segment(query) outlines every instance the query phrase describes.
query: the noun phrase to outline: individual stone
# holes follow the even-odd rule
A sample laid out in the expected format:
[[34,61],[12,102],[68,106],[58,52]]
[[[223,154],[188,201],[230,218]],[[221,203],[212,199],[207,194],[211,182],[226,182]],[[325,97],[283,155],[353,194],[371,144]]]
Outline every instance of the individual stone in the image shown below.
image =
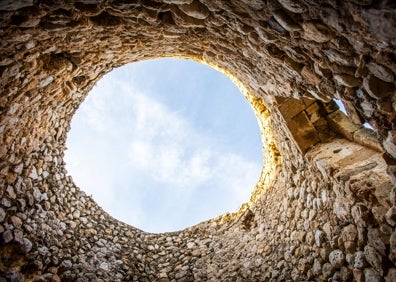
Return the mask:
[[319,43],[324,43],[332,39],[333,36],[328,28],[322,24],[315,22],[302,22],[302,27],[304,31],[303,36],[306,40],[313,41]]
[[335,78],[336,82],[344,86],[349,87],[355,87],[360,85],[362,81],[350,75],[344,74],[337,74],[339,75],[334,75],[334,80]]
[[393,83],[394,81],[394,76],[392,72],[386,67],[378,64],[374,62],[370,62],[366,64],[366,66],[373,75],[382,80],[386,82]]
[[4,210],[0,207],[0,222],[3,222],[5,218],[6,214]]
[[386,256],[386,245],[385,247],[386,238],[387,236],[382,233],[381,232],[379,229],[375,228],[369,228],[367,235],[368,239],[368,244],[375,248],[381,255]]
[[383,145],[387,153],[391,155],[392,157],[396,159],[396,130],[392,130],[394,131],[388,131],[387,137],[386,138],[383,142]]
[[49,251],[47,247],[45,246],[41,247],[38,248],[38,253],[43,256],[47,255]]
[[352,56],[345,55],[333,49],[326,49],[324,52],[329,60],[330,62],[335,63],[342,66],[346,66],[348,67],[355,66],[354,60]]
[[[396,206],[396,186],[392,188],[390,194],[390,199],[391,205]],[[1,215],[1,211],[0,213]]]
[[192,17],[188,15],[179,9],[178,8],[176,9],[172,9],[172,18],[175,22],[178,25],[182,25],[189,28],[201,28],[205,27],[205,24],[203,20]]
[[353,253],[355,250],[356,247],[357,233],[358,235],[356,227],[354,225],[350,224],[342,229],[340,239],[342,239],[342,242],[347,253]]
[[390,97],[386,97],[386,98],[379,99],[377,102],[378,111],[382,113],[387,115],[392,114],[392,113],[394,110]]
[[367,245],[364,249],[365,258],[370,265],[375,268],[377,272],[382,273],[382,258],[380,254],[372,247],[369,245]]
[[30,252],[32,248],[32,244],[31,241],[26,238],[23,238],[23,243],[21,248],[22,252],[26,254],[26,253]]
[[351,211],[353,218],[355,222],[358,227],[367,227],[371,220],[371,215],[369,211],[365,205],[360,203],[354,206]]
[[265,8],[265,4],[266,6],[265,2],[264,2],[260,0],[241,0],[254,10],[258,10],[256,11],[263,10],[261,9]]
[[364,269],[366,266],[366,262],[365,255],[363,251],[357,251],[354,255],[354,264],[353,266],[358,269]]
[[8,243],[12,241],[13,239],[13,235],[11,230],[6,230],[8,231],[5,231],[2,235],[4,243]]
[[315,259],[313,265],[312,269],[313,273],[315,276],[319,276],[320,275],[322,270],[322,266],[319,260],[317,259]]
[[380,9],[369,8],[362,11],[362,15],[361,19],[365,22],[365,24],[368,28],[371,35],[381,41],[386,42],[395,38],[396,38],[396,32],[394,28],[395,23],[394,10]]
[[30,175],[29,173],[29,177],[30,177],[35,180],[35,179],[39,179],[38,178],[37,170],[35,166],[33,166]]
[[360,282],[365,282],[364,277],[364,272],[362,270],[358,269],[354,268],[356,269],[353,269],[353,276],[355,280],[355,281]]
[[384,280],[381,277],[381,276],[375,269],[371,268],[368,268],[364,270],[365,282],[381,282]]
[[388,224],[390,224],[392,226],[396,226],[396,207],[394,206],[390,208],[385,215],[385,218]]
[[339,32],[343,32],[344,30],[344,21],[345,19],[338,14],[337,10],[327,6],[328,7],[322,7],[320,11],[320,14],[322,19],[325,24],[333,28]]
[[104,262],[102,262],[99,267],[101,269],[105,271],[108,271],[109,270],[109,266],[108,263]]
[[40,81],[38,87],[41,88],[48,86],[49,84],[53,82],[54,78],[51,76],[48,77]]
[[391,256],[393,259],[391,260],[395,261],[396,259],[396,232],[392,232],[391,236],[390,237],[390,250]]
[[11,216],[11,220],[12,224],[15,228],[20,228],[22,225],[22,221],[19,217],[15,216]]
[[21,0],[17,1],[11,0],[5,0],[0,2],[0,10],[7,11],[11,11],[20,9],[26,7],[32,6],[34,5],[33,0]]
[[69,260],[64,260],[63,262],[62,260],[61,266],[67,269],[71,267],[72,267],[72,262]]
[[341,269],[340,274],[340,281],[351,281],[352,278],[353,280],[353,275],[351,270],[347,267],[343,266]]
[[364,116],[368,117],[369,119],[374,114],[375,110],[375,106],[371,103],[367,101],[362,101],[364,102],[360,103],[361,108],[363,111]]
[[325,240],[325,236],[324,232],[320,230],[316,230],[315,235],[315,244],[319,247],[321,247]]
[[301,74],[307,82],[313,85],[317,85],[321,82],[321,78],[314,73],[309,67],[305,66],[302,68]]
[[328,278],[332,275],[333,271],[333,267],[330,263],[327,263],[323,264],[322,270],[322,274],[324,278]]
[[363,84],[364,88],[367,92],[372,98],[377,99],[384,98],[389,96],[394,95],[394,87],[393,83],[389,83],[382,80],[372,75],[370,76],[369,76],[363,80]]
[[296,13],[303,13],[307,10],[305,6],[297,1],[295,0],[278,0],[278,1],[283,7],[291,12]]
[[286,13],[281,10],[277,10],[273,15],[276,21],[286,30],[290,32],[298,31],[301,30],[301,27],[290,18]]
[[396,268],[391,268],[388,273],[389,274],[385,277],[385,281],[387,282],[391,282],[396,281]]
[[210,12],[208,8],[200,2],[198,0],[194,0],[191,4],[187,4],[181,5],[179,7],[181,11],[182,11],[189,16],[198,19],[205,19],[209,16]]
[[331,264],[334,268],[339,268],[343,265],[345,261],[345,257],[344,253],[340,250],[333,250],[329,255],[329,260]]

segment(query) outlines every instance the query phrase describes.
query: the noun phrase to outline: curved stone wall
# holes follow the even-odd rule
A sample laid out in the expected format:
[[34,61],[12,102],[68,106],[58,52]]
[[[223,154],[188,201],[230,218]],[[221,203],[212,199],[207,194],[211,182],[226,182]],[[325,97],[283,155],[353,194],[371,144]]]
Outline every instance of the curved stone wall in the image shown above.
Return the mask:
[[[1,41],[0,56],[1,93],[0,98],[0,281],[244,281],[289,280],[396,281],[396,197],[394,184],[396,167],[395,84],[396,7],[391,1],[231,0],[150,0],[122,1],[112,0],[42,1],[25,0],[21,1],[1,1],[0,6]],[[191,58],[218,68],[234,79],[253,106],[261,123],[265,162],[261,178],[253,189],[251,201],[242,206],[240,210],[174,233],[149,234],[113,219],[75,185],[66,171],[62,160],[66,136],[72,115],[95,83],[107,72],[126,63],[153,58],[170,56]],[[332,101],[333,97],[342,100],[351,118],[346,118]],[[375,128],[375,134],[361,127],[365,120]]]

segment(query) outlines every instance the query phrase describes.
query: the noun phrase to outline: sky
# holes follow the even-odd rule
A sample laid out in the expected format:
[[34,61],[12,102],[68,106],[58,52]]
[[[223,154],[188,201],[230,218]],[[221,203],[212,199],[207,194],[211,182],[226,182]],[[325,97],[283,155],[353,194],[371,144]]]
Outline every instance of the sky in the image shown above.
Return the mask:
[[72,119],[71,129],[68,134],[65,158],[66,168],[78,186],[89,195],[107,212],[115,218],[145,231],[156,233],[176,231],[228,212],[234,212],[248,200],[262,169],[262,145],[257,120],[252,109],[238,89],[225,75],[203,64],[184,59],[157,59],[129,64],[114,70],[103,77],[93,88]]
[[[342,100],[334,99],[333,99],[336,103],[341,111],[346,115],[348,116],[348,114],[342,102],[340,101]],[[368,122],[364,122],[362,125],[367,128],[373,130],[373,128]]]

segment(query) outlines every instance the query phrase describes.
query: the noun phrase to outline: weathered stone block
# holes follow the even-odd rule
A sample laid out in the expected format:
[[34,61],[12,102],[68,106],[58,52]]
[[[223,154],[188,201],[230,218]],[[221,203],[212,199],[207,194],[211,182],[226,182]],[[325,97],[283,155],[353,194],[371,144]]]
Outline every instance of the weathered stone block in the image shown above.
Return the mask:
[[345,115],[345,114],[338,110],[334,112],[327,116],[327,120],[331,128],[341,135],[348,139],[348,140],[353,141],[353,136],[354,132],[355,132],[361,128],[361,126],[355,124],[350,121],[349,120]]

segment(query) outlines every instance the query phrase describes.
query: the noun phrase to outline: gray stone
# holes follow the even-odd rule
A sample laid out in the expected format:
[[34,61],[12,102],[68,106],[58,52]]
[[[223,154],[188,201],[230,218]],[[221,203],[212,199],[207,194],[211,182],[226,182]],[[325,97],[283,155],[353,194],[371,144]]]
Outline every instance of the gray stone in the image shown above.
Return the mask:
[[332,275],[333,271],[333,266],[329,263],[324,263],[322,269],[322,273],[323,277],[328,278]]
[[69,268],[72,267],[72,262],[69,260],[64,260],[63,262],[62,260],[61,266],[65,268]]
[[343,265],[345,261],[345,257],[344,253],[340,250],[338,250],[340,249],[332,251],[329,255],[329,260],[331,264],[334,268],[339,268]]
[[49,251],[47,247],[43,246],[43,247],[38,248],[38,253],[43,256],[46,256],[44,255],[48,254]]
[[5,218],[6,214],[4,210],[0,207],[0,222],[3,222]]
[[352,207],[351,211],[353,218],[355,222],[358,227],[367,227],[369,222],[370,222],[370,213],[366,206],[363,204],[359,203]]
[[377,251],[384,256],[386,256],[386,245],[385,247],[386,236],[380,232],[380,230],[376,228],[370,228],[369,227],[367,236],[368,238],[368,244],[375,248],[376,250]]
[[394,226],[396,226],[396,207],[394,206],[390,208],[385,215],[385,218],[389,225]]
[[317,259],[315,259],[314,262],[312,269],[314,275],[318,276],[320,275],[322,270],[322,266],[319,260]]
[[389,270],[388,274],[385,278],[385,281],[388,282],[392,282],[396,281],[396,268],[392,268],[390,269]]
[[375,269],[371,268],[368,268],[364,270],[365,282],[382,282],[383,280],[381,276]]
[[365,255],[363,251],[359,251],[354,254],[354,267],[360,269],[364,269],[366,266],[366,262]]
[[315,235],[315,242],[316,246],[321,247],[325,240],[325,236],[324,232],[320,230],[316,230]]
[[367,245],[364,249],[364,251],[365,257],[368,263],[373,267],[374,267],[377,272],[382,273],[382,258],[380,254],[372,247],[369,245]]
[[109,264],[105,262],[102,262],[99,267],[101,269],[107,271],[109,270]]
[[23,238],[23,241],[22,248],[21,248],[24,253],[26,253],[30,252],[32,248],[32,244],[31,241],[26,238]]
[[32,6],[34,5],[33,0],[17,0],[19,1],[11,0],[2,0],[0,3],[0,10],[11,11],[20,9],[26,7]]
[[6,230],[2,235],[4,243],[8,243],[12,241],[13,239],[13,234],[11,230]]
[[391,236],[390,237],[390,248],[391,254],[392,252],[395,256],[396,258],[396,232],[392,232]]

